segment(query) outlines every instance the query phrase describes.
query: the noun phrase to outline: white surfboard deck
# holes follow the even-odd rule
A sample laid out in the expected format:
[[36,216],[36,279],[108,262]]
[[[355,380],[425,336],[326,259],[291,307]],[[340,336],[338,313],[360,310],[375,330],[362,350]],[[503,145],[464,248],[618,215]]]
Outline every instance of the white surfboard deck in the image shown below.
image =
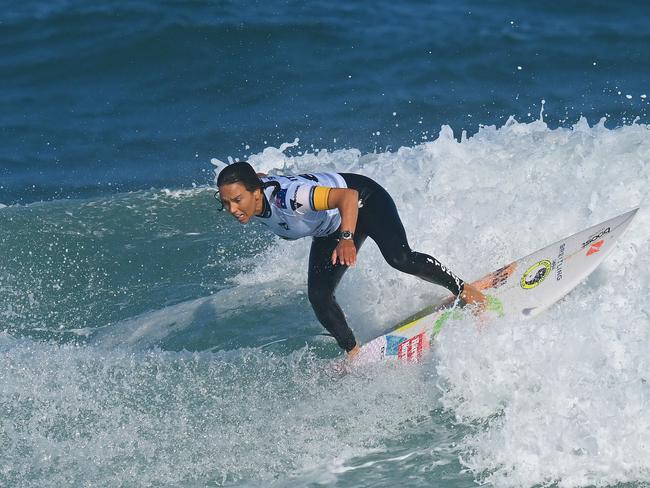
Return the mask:
[[[614,244],[627,227],[637,212],[637,208],[563,239],[503,267],[472,283],[489,297],[488,314],[495,314],[500,317],[514,317],[529,318],[542,312],[567,294],[588,276],[614,248]],[[391,360],[417,361],[425,350],[429,349],[445,322],[455,314],[461,313],[452,297],[440,304],[428,307],[391,328],[380,336],[362,346],[354,362],[363,363]]]

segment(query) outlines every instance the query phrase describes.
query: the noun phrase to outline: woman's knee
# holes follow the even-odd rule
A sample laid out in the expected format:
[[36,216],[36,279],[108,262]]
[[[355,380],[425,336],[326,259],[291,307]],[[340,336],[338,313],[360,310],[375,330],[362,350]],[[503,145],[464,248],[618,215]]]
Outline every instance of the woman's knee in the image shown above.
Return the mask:
[[384,255],[386,262],[392,267],[402,272],[409,273],[411,268],[412,260],[412,251],[409,249],[400,248]]

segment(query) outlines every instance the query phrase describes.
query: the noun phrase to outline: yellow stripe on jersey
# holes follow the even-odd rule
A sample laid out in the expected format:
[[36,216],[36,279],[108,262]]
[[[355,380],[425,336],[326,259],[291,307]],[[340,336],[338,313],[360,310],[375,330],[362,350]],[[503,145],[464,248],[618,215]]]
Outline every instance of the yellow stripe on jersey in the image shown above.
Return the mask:
[[325,210],[329,210],[328,203],[328,198],[331,187],[314,186],[312,194],[312,202],[311,202],[313,210],[318,211]]

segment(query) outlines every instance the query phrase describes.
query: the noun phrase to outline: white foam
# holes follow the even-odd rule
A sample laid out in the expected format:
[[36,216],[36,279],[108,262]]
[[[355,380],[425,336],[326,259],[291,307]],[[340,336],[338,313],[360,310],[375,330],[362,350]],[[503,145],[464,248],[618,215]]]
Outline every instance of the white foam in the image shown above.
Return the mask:
[[[413,248],[433,254],[463,278],[472,279],[558,239],[642,204],[641,210],[615,250],[587,282],[542,316],[527,322],[500,322],[480,332],[470,324],[459,323],[442,333],[439,351],[439,372],[446,385],[444,402],[463,422],[488,421],[488,428],[475,430],[463,446],[465,464],[481,479],[499,486],[528,486],[557,481],[561,487],[650,480],[650,399],[648,350],[650,346],[650,309],[646,302],[650,292],[650,213],[644,204],[650,187],[650,133],[647,125],[634,124],[608,130],[603,119],[591,127],[583,117],[571,128],[550,129],[542,120],[522,124],[511,118],[503,127],[483,126],[475,136],[456,139],[451,128],[444,126],[436,140],[391,152],[364,155],[353,149],[290,157],[277,150],[267,150],[250,158],[256,169],[266,172],[350,171],[368,175],[386,187],[395,199]],[[360,253],[358,265],[343,280],[336,295],[358,334],[367,336],[447,292],[390,270],[374,245],[368,242]],[[309,240],[288,244],[280,240],[260,257],[264,262],[238,279],[261,284],[289,276],[288,288],[305,289]]]
[[213,189],[203,186],[196,186],[190,189],[161,189],[160,192],[163,196],[168,197],[174,199],[183,199],[190,198],[205,192],[214,191]]
[[322,465],[325,460],[351,458],[373,452],[383,436],[397,435],[405,418],[426,415],[437,394],[434,390],[422,392],[418,369],[402,371],[387,367],[382,375],[333,377],[323,360],[318,360],[306,349],[284,356],[263,353],[258,350],[243,350],[213,354],[197,354],[65,346],[26,342],[21,346],[1,343],[0,365],[7,374],[1,382],[9,411],[0,420],[0,426],[13,447],[3,454],[8,466],[2,474],[4,480],[30,479],[37,484],[121,484],[185,486],[189,483],[231,485],[240,481],[255,480],[254,486],[269,486],[274,479]]

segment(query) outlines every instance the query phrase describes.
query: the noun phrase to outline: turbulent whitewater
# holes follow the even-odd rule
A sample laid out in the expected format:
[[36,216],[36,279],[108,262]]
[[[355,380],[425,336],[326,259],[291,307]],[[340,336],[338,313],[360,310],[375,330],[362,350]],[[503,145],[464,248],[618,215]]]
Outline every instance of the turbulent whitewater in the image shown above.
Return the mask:
[[[431,141],[385,152],[365,153],[355,149],[329,151],[297,146],[292,154],[271,146],[247,159],[263,172],[348,171],[376,178],[394,196],[413,248],[431,253],[465,279],[473,279],[549,243],[639,205],[638,215],[603,264],[582,284],[547,312],[527,321],[503,320],[481,325],[468,320],[455,321],[442,331],[436,349],[414,365],[375,365],[341,377],[328,367],[339,351],[314,318],[305,294],[309,241],[284,242],[253,225],[243,227],[216,208],[212,187],[155,189],[76,200],[64,200],[0,207],[0,486],[56,486],[76,484],[159,486],[393,486],[411,478],[410,486],[468,486],[477,481],[497,486],[525,487],[553,483],[566,487],[650,483],[650,360],[647,352],[650,345],[650,212],[646,206],[650,179],[650,127],[636,123],[612,129],[582,119],[572,127],[550,129],[541,119],[527,124],[510,119],[503,127],[486,126],[470,137],[445,125]],[[361,341],[446,294],[444,290],[390,270],[370,240],[338,289],[338,297]]]

